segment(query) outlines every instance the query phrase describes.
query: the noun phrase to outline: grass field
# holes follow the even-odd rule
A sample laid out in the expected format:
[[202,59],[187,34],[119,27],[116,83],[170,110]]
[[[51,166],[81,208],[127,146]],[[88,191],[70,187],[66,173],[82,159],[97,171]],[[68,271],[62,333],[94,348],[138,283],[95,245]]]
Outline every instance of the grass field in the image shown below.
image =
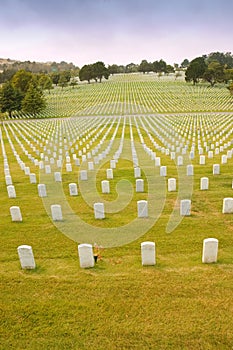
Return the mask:
[[[186,86],[183,82],[154,81],[152,76],[131,75],[128,83],[125,77],[113,77],[111,81],[100,84],[83,85],[77,89],[79,96],[73,90],[55,91],[51,93],[47,116],[91,115],[86,117],[60,119],[4,122],[2,128],[2,145],[0,153],[0,178],[1,286],[1,336],[0,349],[101,349],[151,349],[224,350],[233,348],[233,214],[222,214],[223,197],[232,197],[233,159],[230,155],[233,145],[232,101],[224,89]],[[136,202],[141,199],[152,200],[153,207],[149,206],[149,219],[141,219],[128,233],[128,243],[120,245],[121,240],[118,236],[101,252],[102,256],[93,269],[80,269],[77,246],[85,236],[91,244],[107,242],[98,233],[113,227],[119,233],[122,226],[132,224],[136,219]],[[202,264],[202,241],[210,236],[219,239],[218,263],[213,264]],[[21,270],[16,248],[22,244],[32,245],[37,267],[32,271]],[[101,180],[105,179],[109,162],[120,148],[122,139],[123,147],[114,174],[114,179],[110,181],[111,194],[101,194]],[[156,242],[156,266],[141,266],[140,244],[144,241]],[[29,177],[20,167],[16,154],[37,178],[37,182],[47,181],[48,197],[43,200],[38,196],[37,184],[30,184]],[[70,232],[50,220],[49,205],[55,201],[61,204],[64,211],[64,224],[69,223]],[[134,163],[132,157],[132,144],[136,153],[145,183],[145,193],[135,193]],[[95,157],[109,148],[109,154],[95,166],[96,172],[88,171],[89,182],[81,183],[79,179],[79,169],[87,169],[88,161],[94,161]],[[52,164],[52,174],[47,176],[33,161],[40,160],[43,152],[44,164],[49,164],[52,156],[56,161],[61,154],[64,162],[61,170]],[[8,198],[3,165],[7,158],[17,198]],[[105,220],[94,220],[92,204],[95,199],[104,201],[108,210]],[[191,216],[180,218],[178,211],[179,200],[190,197],[192,204]],[[24,222],[12,222],[9,209],[14,205],[20,206]],[[161,177],[152,156],[161,158],[161,165],[167,166],[167,177]],[[79,193],[77,197],[69,197],[68,184],[72,182],[78,183]],[[177,179],[177,192],[167,192],[167,179],[173,177]],[[176,160],[185,148],[184,165],[179,167],[170,157],[174,151]],[[209,178],[210,188],[206,191],[200,191],[200,178],[205,176]],[[62,184],[53,182],[53,171],[62,171]],[[120,193],[119,180],[129,180],[126,193]],[[194,164],[194,176],[186,176],[186,164]],[[220,175],[213,175],[212,164],[220,164]],[[65,160],[69,154],[72,172],[66,171]],[[90,232],[78,222],[71,220],[78,217],[89,226]],[[206,165],[199,165],[199,151],[205,156]],[[228,154],[227,163],[221,165],[222,155]],[[80,160],[81,166],[75,165],[74,153]],[[121,208],[128,195],[132,195],[129,202]],[[147,224],[150,219],[155,223],[147,230]],[[188,156],[194,150],[195,158],[190,160]],[[153,171],[155,182],[151,181],[150,170]],[[118,201],[121,209],[114,211]],[[214,158],[207,157],[212,149]],[[168,233],[169,221],[173,229]],[[159,116],[155,112],[167,113]],[[125,114],[134,116],[118,117]],[[72,95],[76,102],[72,105]]]

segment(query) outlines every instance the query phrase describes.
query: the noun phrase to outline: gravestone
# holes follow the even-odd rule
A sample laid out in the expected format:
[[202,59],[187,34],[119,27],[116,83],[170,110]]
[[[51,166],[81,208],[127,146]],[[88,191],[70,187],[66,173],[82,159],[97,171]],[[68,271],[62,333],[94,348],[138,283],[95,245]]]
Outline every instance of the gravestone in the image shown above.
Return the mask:
[[51,205],[51,209],[52,219],[54,221],[62,221],[63,219],[61,206],[57,204],[53,204],[55,205]]
[[148,242],[142,242],[141,245],[141,253],[142,265],[144,266],[155,265],[156,263],[156,259],[155,244],[156,243],[152,242],[146,241]]
[[174,178],[169,178],[168,181],[168,192],[176,191],[176,179]]
[[144,180],[142,179],[136,179],[136,192],[144,192]]
[[45,165],[45,173],[47,174],[51,174],[51,166],[49,165]]
[[78,194],[77,184],[75,183],[70,183],[69,186],[69,190],[70,196],[77,196]]
[[114,160],[110,160],[110,168],[115,169],[116,167],[116,160],[112,159]]
[[134,177],[136,178],[140,178],[141,176],[141,169],[139,167],[135,167],[134,170]]
[[34,173],[30,173],[29,177],[31,185],[32,184],[36,184],[37,183],[36,176]]
[[202,259],[202,263],[213,263],[217,262],[218,248],[218,240],[214,238],[208,238],[203,240],[203,246]]
[[182,166],[183,164],[183,156],[178,156],[177,159],[177,166]]
[[78,158],[75,159],[75,164],[76,166],[80,166],[80,159]]
[[155,166],[161,166],[161,161],[160,157],[155,157]]
[[80,180],[85,181],[88,179],[87,172],[87,170],[81,170],[80,173]]
[[62,179],[61,172],[54,172],[54,178],[55,182],[62,182]]
[[101,180],[101,185],[102,193],[110,193],[110,188],[109,181],[107,180],[103,180],[102,182]]
[[106,170],[106,175],[107,179],[113,179],[113,169],[110,168]]
[[72,172],[72,167],[71,163],[66,163],[66,171],[68,172]]
[[144,218],[148,217],[148,204],[146,200],[139,200],[141,201],[137,201],[137,208],[138,218]]
[[222,213],[226,214],[230,214],[233,213],[233,198],[224,198],[223,201],[223,206]]
[[166,177],[167,175],[167,166],[161,166],[160,169],[160,176],[162,176]]
[[6,175],[5,177],[5,181],[7,186],[10,185],[12,185],[12,179],[10,175]]
[[220,165],[218,164],[213,164],[213,175],[219,175],[220,173]]
[[89,268],[94,266],[94,261],[92,245],[88,244],[79,244],[78,246],[78,250],[80,266],[82,268]]
[[227,155],[222,155],[221,158],[221,164],[226,164],[227,162]]
[[11,198],[16,198],[16,194],[15,187],[12,185],[8,185],[7,187],[8,197]]
[[191,214],[191,200],[187,199],[185,199],[180,201],[180,215],[183,216],[190,216]]
[[205,165],[205,156],[203,155],[200,156],[199,164],[201,165]]
[[17,250],[20,262],[22,269],[35,269],[36,267],[36,266],[32,249],[32,247],[28,245],[20,245],[22,246],[18,246]]
[[15,222],[22,222],[22,217],[20,209],[20,207],[16,206],[12,206],[11,208],[10,206],[10,210],[12,221]]
[[38,193],[39,197],[47,197],[46,186],[45,184],[38,184]]
[[192,165],[187,165],[186,170],[186,175],[189,176],[193,176],[194,174],[194,166]]
[[209,188],[209,179],[206,177],[202,177],[200,180],[200,189],[203,190],[208,190]]
[[103,219],[105,218],[104,205],[103,203],[94,203],[94,213],[95,219]]
[[91,161],[92,162],[88,162],[88,170],[94,170],[94,163]]

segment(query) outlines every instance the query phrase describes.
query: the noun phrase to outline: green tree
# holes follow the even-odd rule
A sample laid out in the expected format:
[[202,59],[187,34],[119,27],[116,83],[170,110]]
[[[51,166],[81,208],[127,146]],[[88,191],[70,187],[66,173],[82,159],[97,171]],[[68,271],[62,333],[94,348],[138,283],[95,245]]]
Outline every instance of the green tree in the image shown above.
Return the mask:
[[224,67],[217,61],[212,61],[208,66],[205,71],[203,75],[203,79],[207,81],[211,84],[212,88],[217,82],[223,82],[225,77],[224,71]]
[[45,74],[41,74],[39,77],[38,83],[41,88],[41,89],[45,90],[49,90],[49,94],[50,92],[50,91],[53,87],[52,79],[51,79],[49,75]]
[[109,75],[109,71],[108,70],[103,62],[97,61],[99,62],[94,63],[93,66],[93,75],[95,80],[99,79],[100,84],[101,83],[103,76],[106,79],[108,79]]
[[14,87],[15,88],[20,91],[24,96],[26,93],[30,83],[32,80],[33,74],[30,72],[23,70],[18,70],[14,75],[11,80]]
[[233,96],[233,83],[232,83],[228,86],[228,90],[229,90],[231,95]]
[[204,73],[206,69],[206,65],[205,60],[203,57],[198,57],[196,58],[190,62],[190,64],[187,69],[185,75],[185,79],[187,82],[192,81],[194,85],[199,82],[199,79],[202,78]]
[[187,58],[183,60],[180,66],[182,68],[187,68],[188,67],[190,62],[189,61]]
[[8,81],[4,84],[3,85],[0,91],[0,104],[1,112],[3,113],[7,112],[8,113],[10,118],[12,117],[12,113],[15,111],[19,111],[21,108],[22,98],[22,94],[16,89],[14,87],[12,83]]
[[59,82],[60,77],[60,73],[58,72],[53,72],[53,74],[52,72],[50,76],[52,80],[52,83],[56,85],[57,86]]
[[153,70],[153,65],[146,60],[142,60],[138,68],[139,73],[140,72],[143,72],[144,75],[146,72],[149,72]]
[[134,63],[129,63],[131,64],[127,64],[125,68],[125,73],[135,73],[139,71],[139,67],[138,65]]
[[79,77],[80,81],[84,81],[87,80],[89,84],[92,78],[93,80],[94,78],[93,65],[92,65],[88,64],[90,65],[85,65],[80,69],[79,73]]
[[22,110],[24,113],[31,114],[34,116],[38,113],[40,113],[46,106],[46,105],[42,90],[39,87],[35,79],[33,79],[29,86],[25,96],[22,102]]
[[167,74],[172,73],[176,72],[175,71],[174,67],[171,65],[166,65],[166,72]]

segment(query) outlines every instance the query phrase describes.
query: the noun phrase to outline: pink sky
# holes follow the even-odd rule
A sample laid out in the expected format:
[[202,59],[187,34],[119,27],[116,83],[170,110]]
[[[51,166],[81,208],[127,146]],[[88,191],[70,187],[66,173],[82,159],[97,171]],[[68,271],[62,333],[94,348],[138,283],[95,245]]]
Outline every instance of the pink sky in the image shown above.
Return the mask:
[[178,1],[136,0],[49,0],[45,1],[31,0],[1,0],[0,9],[0,57],[36,61],[65,61],[74,63],[79,66],[101,60],[108,64],[126,64],[131,62],[138,63],[143,59],[153,61],[162,58],[168,63],[181,63],[184,58],[192,59],[200,55],[216,51],[225,52],[233,51],[232,19],[233,15],[233,0],[182,0]]

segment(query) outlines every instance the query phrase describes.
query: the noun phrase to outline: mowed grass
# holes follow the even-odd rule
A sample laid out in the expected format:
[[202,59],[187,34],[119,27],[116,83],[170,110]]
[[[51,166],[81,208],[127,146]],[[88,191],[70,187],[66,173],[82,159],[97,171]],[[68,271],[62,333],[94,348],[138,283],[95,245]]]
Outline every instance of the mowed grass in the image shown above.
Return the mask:
[[[29,179],[19,167],[13,154],[5,133],[3,133],[4,143],[17,195],[17,199],[8,199],[3,168],[3,155],[0,151],[0,184],[1,280],[1,336],[0,349],[88,349],[92,347],[99,349],[211,349],[233,349],[233,214],[222,215],[222,203],[224,197],[232,197],[232,173],[233,159],[228,159],[228,163],[221,166],[221,174],[217,176],[212,175],[212,165],[220,162],[220,155],[206,161],[206,165],[200,166],[198,154],[193,161],[194,167],[192,202],[192,216],[184,218],[173,232],[167,234],[167,225],[175,205],[178,192],[166,192],[166,201],[161,215],[153,227],[137,240],[121,247],[104,249],[95,267],[91,269],[81,269],[79,265],[77,246],[78,242],[74,242],[56,228],[47,214],[42,201],[38,196],[37,185],[29,183]],[[93,226],[115,226],[119,221],[122,225],[133,220],[136,214],[136,201],[143,198],[146,194],[134,194],[132,200],[123,212],[106,216],[106,220],[95,222],[92,208],[86,204],[81,195],[71,198],[68,194],[68,184],[78,178],[78,169],[68,174],[63,167],[63,187],[66,199],[74,211]],[[99,169],[97,179],[97,190],[103,199],[111,201],[117,199],[116,184],[120,179],[127,178],[135,189],[132,161],[121,159],[114,173],[110,195],[101,195],[100,181],[104,179],[108,162]],[[203,238],[213,237],[219,240],[218,262],[214,264],[201,264]],[[21,269],[17,253],[17,247],[22,244],[32,245],[37,267],[34,271],[25,271]],[[140,245],[144,241],[156,241],[156,265],[148,267],[141,266]],[[161,158],[162,165],[167,165],[167,178],[176,177],[179,185],[178,169],[172,160],[159,151],[155,151]],[[23,223],[12,223],[9,210],[11,205],[19,205],[23,216]],[[209,191],[200,191],[200,178],[204,176],[209,176],[210,186]],[[28,160],[12,136],[15,147],[23,160],[28,164]],[[152,147],[147,134],[141,129],[145,143]],[[36,173],[39,180],[38,168],[30,162],[30,171]],[[135,143],[139,141],[135,127],[133,129]],[[129,138],[129,127],[127,125],[124,137]],[[116,137],[120,137],[122,130],[121,124]],[[108,139],[112,138],[113,130],[108,134]],[[143,176],[147,190],[146,176],[143,172]],[[20,137],[26,148],[27,143]]]

